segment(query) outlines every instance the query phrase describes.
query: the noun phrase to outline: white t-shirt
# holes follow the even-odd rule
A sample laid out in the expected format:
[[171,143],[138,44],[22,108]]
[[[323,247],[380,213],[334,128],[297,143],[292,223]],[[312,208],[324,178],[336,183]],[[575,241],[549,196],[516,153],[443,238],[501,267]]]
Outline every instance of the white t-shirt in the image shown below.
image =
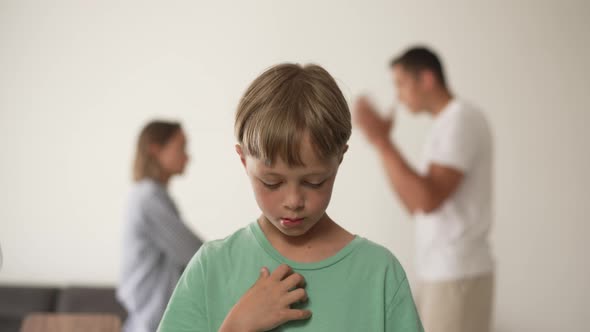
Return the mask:
[[492,220],[493,189],[492,184],[493,148],[491,131],[483,113],[471,105],[459,100],[455,99],[450,101],[445,108],[435,119],[432,131],[426,143],[420,173],[426,174],[430,164],[437,164],[458,170],[463,173],[463,179],[454,193],[436,210],[429,213],[415,213],[416,225],[416,244],[417,274],[422,280],[435,281],[458,279],[491,272],[494,265],[488,240],[488,235]]

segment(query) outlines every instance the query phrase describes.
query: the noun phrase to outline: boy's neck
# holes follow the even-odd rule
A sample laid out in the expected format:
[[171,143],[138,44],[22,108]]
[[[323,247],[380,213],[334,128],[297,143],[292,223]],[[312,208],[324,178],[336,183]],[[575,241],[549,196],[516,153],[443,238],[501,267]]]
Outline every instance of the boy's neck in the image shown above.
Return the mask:
[[283,256],[290,260],[302,263],[309,263],[318,262],[334,255],[354,239],[353,235],[334,222],[326,213],[319,222],[315,225],[306,233],[300,236],[288,236],[277,230],[263,215],[258,221],[261,229],[272,246]]

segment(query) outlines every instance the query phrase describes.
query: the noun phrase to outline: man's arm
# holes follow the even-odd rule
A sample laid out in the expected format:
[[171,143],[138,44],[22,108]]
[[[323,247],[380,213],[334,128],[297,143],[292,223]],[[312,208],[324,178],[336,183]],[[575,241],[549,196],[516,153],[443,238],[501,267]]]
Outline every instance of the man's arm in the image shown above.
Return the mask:
[[429,165],[428,171],[426,175],[422,176],[412,169],[405,160],[393,142],[387,138],[376,142],[375,145],[379,153],[387,176],[391,187],[395,190],[406,209],[412,214],[421,211],[425,213],[429,213],[439,208],[454,192],[460,184],[463,178],[463,173],[459,170],[434,163]]
[[355,108],[356,121],[371,144],[375,146],[380,156],[391,186],[397,193],[406,209],[412,214],[421,211],[427,213],[434,211],[442,205],[444,201],[452,195],[463,179],[463,173],[459,170],[434,163],[429,165],[428,173],[422,177],[410,167],[390,138],[394,122],[392,114],[385,118],[378,115],[374,108],[366,97],[360,97],[356,103]]

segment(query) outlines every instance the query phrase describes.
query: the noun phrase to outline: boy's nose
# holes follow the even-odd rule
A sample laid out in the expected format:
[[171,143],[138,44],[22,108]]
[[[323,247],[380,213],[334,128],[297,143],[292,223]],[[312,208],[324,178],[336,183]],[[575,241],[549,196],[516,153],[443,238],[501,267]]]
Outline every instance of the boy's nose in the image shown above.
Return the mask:
[[304,198],[301,192],[297,189],[291,189],[287,195],[284,203],[284,207],[288,209],[293,211],[300,210],[304,205]]

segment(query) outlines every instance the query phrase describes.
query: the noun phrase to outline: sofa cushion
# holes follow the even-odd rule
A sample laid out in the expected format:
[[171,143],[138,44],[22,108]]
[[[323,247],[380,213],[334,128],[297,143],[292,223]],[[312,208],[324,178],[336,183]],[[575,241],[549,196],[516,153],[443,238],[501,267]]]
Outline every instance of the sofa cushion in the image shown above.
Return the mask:
[[118,315],[123,322],[126,317],[126,311],[117,300],[115,294],[115,288],[110,288],[69,287],[61,290],[58,296],[56,308],[56,312],[71,313],[112,313]]
[[54,312],[58,290],[57,288],[41,287],[18,287],[5,285],[0,287],[0,331],[13,332],[19,332],[21,323],[25,316],[31,312]]

